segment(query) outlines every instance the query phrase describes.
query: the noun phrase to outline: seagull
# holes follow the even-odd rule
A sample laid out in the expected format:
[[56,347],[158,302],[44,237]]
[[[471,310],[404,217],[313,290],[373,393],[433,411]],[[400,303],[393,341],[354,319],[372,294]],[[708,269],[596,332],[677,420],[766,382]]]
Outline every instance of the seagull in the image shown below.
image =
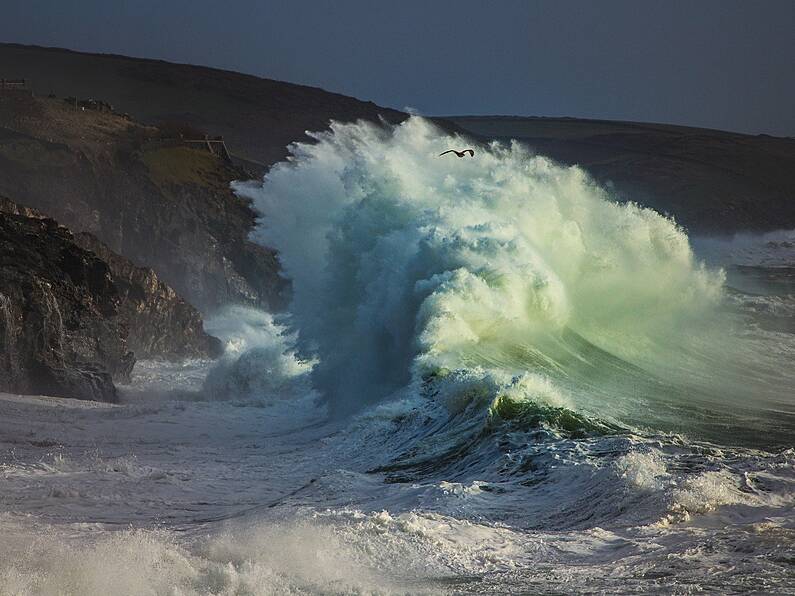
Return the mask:
[[464,157],[468,152],[471,157],[474,157],[474,150],[472,149],[467,149],[460,151],[452,150],[452,149],[442,153],[439,155],[440,157],[448,153],[455,153],[457,157],[461,158]]

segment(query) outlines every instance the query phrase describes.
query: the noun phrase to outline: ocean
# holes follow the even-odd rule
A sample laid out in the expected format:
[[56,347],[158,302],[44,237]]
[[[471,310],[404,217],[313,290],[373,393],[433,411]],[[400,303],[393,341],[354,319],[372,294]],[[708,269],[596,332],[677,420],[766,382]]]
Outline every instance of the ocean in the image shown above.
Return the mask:
[[291,147],[291,158],[273,167],[261,182],[234,185],[261,215],[253,239],[276,250],[294,294],[288,312],[273,314],[233,305],[206,320],[206,329],[225,342],[220,361],[138,362],[119,405],[31,396],[0,396],[0,594],[346,594],[795,593],[795,230],[721,239],[693,238],[671,219],[633,203],[619,203],[580,168],[562,166],[517,144],[475,147],[475,157],[437,156],[464,143],[416,116],[399,125],[339,124]]

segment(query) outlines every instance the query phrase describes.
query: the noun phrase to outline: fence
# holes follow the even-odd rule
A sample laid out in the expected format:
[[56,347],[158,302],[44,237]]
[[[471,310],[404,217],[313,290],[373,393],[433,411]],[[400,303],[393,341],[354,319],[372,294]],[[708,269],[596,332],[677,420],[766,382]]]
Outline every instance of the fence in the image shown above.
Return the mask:
[[2,78],[0,81],[0,94],[9,94],[29,96],[32,97],[33,93],[31,88],[27,79],[8,79]]
[[204,139],[188,139],[184,138],[172,139],[152,139],[146,142],[147,148],[172,147],[177,147],[184,146],[205,149],[212,154],[230,164],[234,164],[232,156],[227,147],[225,142],[222,137],[211,138],[206,135]]

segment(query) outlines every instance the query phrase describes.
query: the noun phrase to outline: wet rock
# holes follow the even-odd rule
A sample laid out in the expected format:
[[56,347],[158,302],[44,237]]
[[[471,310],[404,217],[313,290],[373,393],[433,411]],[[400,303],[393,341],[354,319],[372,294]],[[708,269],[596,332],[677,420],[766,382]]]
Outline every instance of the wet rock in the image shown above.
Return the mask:
[[109,401],[117,400],[113,380],[127,382],[136,358],[163,358],[214,357],[221,352],[220,342],[204,332],[200,314],[150,269],[138,267],[114,252],[89,233],[75,235],[38,211],[0,197],[0,391],[43,394]]
[[70,233],[52,220],[0,212],[0,390],[21,393],[44,394],[114,402],[118,399],[113,379],[124,380],[128,378],[136,359],[126,344],[127,328],[118,313],[120,296],[107,264],[94,254],[76,245]]
[[114,281],[120,294],[120,314],[129,327],[128,344],[138,359],[151,358],[177,359],[215,357],[221,354],[222,346],[218,339],[205,333],[201,314],[183,299],[169,286],[160,280],[153,269],[135,266],[128,260],[113,252],[92,234],[80,233],[75,236],[76,243],[82,247],[93,252],[108,264]]

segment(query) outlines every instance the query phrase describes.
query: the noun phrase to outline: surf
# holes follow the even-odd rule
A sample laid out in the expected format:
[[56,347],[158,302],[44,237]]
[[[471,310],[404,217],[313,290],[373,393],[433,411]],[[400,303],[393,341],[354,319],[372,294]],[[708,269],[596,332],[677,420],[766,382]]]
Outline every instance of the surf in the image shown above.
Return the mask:
[[[609,425],[618,423],[679,430],[693,426],[702,410],[728,414],[748,393],[737,389],[767,372],[748,365],[748,350],[734,348],[737,317],[725,311],[724,270],[706,266],[694,253],[685,231],[670,218],[631,202],[619,203],[580,168],[563,166],[517,143],[482,146],[473,160],[438,158],[439,153],[470,142],[444,132],[424,118],[412,117],[398,126],[333,123],[327,132],[309,134],[314,141],[292,144],[288,160],[274,166],[260,184],[238,183],[234,189],[262,214],[252,238],[277,249],[284,273],[294,284],[288,324],[297,335],[296,351],[316,361],[311,382],[338,415],[346,415],[400,395],[409,387],[417,394],[430,379],[439,386],[443,378],[468,379],[457,390],[431,390],[451,412],[466,400],[473,379],[489,387],[480,412],[504,410],[508,400],[546,408],[564,408]],[[764,378],[760,401],[775,400],[784,380]]]

